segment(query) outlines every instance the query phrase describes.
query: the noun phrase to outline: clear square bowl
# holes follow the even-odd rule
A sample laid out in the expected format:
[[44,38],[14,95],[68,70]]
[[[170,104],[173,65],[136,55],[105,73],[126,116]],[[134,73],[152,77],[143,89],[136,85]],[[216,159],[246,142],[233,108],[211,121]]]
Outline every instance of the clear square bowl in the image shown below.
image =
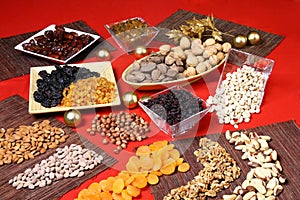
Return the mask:
[[[174,138],[175,137],[183,134],[187,132],[192,128],[208,113],[209,109],[209,105],[202,99],[192,94],[195,98],[202,100],[204,108],[204,110],[200,111],[185,119],[175,124],[171,125],[164,119],[149,108],[145,105],[145,101],[147,101],[147,99],[142,101],[139,101],[138,103],[155,124],[165,133],[169,135]],[[171,87],[160,92],[152,95],[151,94],[150,98],[155,98],[162,94],[169,92],[171,90],[184,90],[190,92],[178,85],[175,86]]]
[[[133,17],[135,18],[132,18],[109,24],[106,24],[105,27],[107,30],[112,36],[120,48],[121,48],[126,52],[130,52],[136,49],[137,47],[142,46],[146,47],[155,37],[158,34],[159,30],[154,26],[148,23],[142,18],[138,17]],[[123,26],[123,27],[119,29],[124,29],[124,24],[125,25],[133,21],[135,20],[138,21],[143,24],[141,28],[141,26],[136,26],[133,24],[129,26],[129,24],[125,29],[127,29],[120,32],[115,30],[114,31],[114,27],[118,27]]]
[[272,71],[274,64],[274,60],[248,53],[232,48],[231,48],[225,61],[220,78],[218,82],[217,89],[221,87],[222,81],[226,79],[226,74],[235,72],[238,68],[242,68],[246,66],[254,69],[254,71],[258,71],[262,73],[263,77],[263,86],[261,89],[261,99],[258,105],[261,106],[267,81]]

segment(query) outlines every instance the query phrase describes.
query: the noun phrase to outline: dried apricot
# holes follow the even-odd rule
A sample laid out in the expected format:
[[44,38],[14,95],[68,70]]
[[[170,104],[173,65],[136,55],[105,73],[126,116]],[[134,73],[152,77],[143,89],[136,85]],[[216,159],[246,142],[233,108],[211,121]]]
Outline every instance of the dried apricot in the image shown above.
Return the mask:
[[80,191],[78,195],[78,200],[89,200],[93,199],[93,195],[88,189],[84,189]]
[[164,175],[159,171],[151,171],[150,174],[155,174],[153,175],[159,176]]
[[115,200],[125,200],[120,194],[112,193],[112,198]]
[[182,158],[180,158],[176,160],[176,164],[177,166],[183,163],[184,159]]
[[124,185],[125,183],[125,186],[127,186],[133,182],[134,180],[134,176],[130,176],[127,180],[126,178]]
[[184,162],[178,166],[178,171],[181,172],[186,172],[190,169],[190,165],[186,162]]
[[112,200],[112,196],[110,192],[101,192],[100,194],[101,200]]
[[148,155],[152,152],[151,151],[150,149],[149,146],[145,146],[147,145],[143,146],[139,146],[136,151],[136,155],[140,156],[143,155]]
[[157,175],[153,174],[150,173],[149,175],[148,173],[147,180],[150,185],[154,185],[158,183],[159,181],[159,179]]
[[129,194],[128,194],[127,190],[123,190],[121,194],[122,197],[126,200],[132,200],[132,196]]
[[169,175],[175,172],[175,165],[174,164],[171,164],[167,165],[161,168],[160,171],[161,172],[165,175]]
[[112,187],[113,191],[113,193],[119,194],[120,193],[121,193],[125,185],[124,184],[124,180],[121,178],[117,178],[114,182]]
[[147,179],[144,175],[138,174],[133,175],[134,177],[134,179],[132,183],[131,184],[136,187],[141,189],[147,186]]
[[128,185],[126,189],[129,195],[134,196],[132,197],[136,197],[140,195],[141,191],[141,189],[136,187],[132,185]]

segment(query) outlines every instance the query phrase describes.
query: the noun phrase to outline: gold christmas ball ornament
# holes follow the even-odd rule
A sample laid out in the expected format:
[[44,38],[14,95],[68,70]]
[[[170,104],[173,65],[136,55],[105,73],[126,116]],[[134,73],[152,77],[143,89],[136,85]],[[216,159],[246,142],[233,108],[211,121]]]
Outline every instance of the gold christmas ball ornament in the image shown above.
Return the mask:
[[138,46],[134,51],[134,55],[138,58],[140,58],[148,54],[148,49],[146,47],[142,46]]
[[96,55],[98,58],[108,60],[110,58],[110,54],[108,50],[104,49],[99,49],[96,53]]
[[135,108],[138,104],[138,97],[136,93],[132,92],[126,92],[122,97],[123,102],[126,107],[130,109]]
[[148,95],[144,95],[138,100],[142,102],[143,101],[147,101],[152,98]]
[[75,127],[79,125],[81,121],[81,115],[80,111],[79,111],[75,109],[71,109],[67,111],[64,114],[64,121],[67,126],[71,127]]
[[240,35],[236,35],[233,39],[233,46],[236,48],[244,48],[242,47],[246,46],[247,42],[247,37],[243,35],[239,34]]
[[259,33],[255,31],[250,31],[252,32],[249,32],[247,36],[248,42],[249,44],[254,45],[258,44],[261,40],[260,34]]

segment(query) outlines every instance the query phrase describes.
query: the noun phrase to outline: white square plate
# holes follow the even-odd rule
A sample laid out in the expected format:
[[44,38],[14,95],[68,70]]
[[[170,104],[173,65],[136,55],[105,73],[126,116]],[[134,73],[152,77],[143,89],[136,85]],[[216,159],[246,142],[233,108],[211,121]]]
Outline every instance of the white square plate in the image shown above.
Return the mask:
[[64,28],[66,32],[74,32],[78,34],[78,35],[82,35],[83,34],[88,35],[94,39],[87,45],[81,49],[81,50],[74,54],[70,57],[65,60],[62,60],[54,58],[40,54],[30,51],[24,49],[22,45],[25,43],[29,43],[29,41],[33,39],[33,41],[35,37],[42,35],[44,35],[45,31],[51,30],[54,31],[56,26],[57,25],[53,24],[51,25],[37,33],[31,37],[24,41],[14,47],[17,50],[33,55],[47,59],[58,63],[65,64],[83,51],[101,37],[98,35],[88,33],[80,31],[65,27]]

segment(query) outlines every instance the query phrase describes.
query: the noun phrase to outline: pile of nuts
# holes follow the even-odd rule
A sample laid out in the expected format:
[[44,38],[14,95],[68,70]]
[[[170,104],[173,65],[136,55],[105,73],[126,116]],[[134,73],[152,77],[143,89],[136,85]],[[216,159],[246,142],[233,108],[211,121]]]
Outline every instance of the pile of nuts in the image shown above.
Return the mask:
[[9,180],[9,184],[10,184],[17,189],[26,188],[33,189],[37,187],[44,187],[51,184],[64,178],[73,177],[82,177],[85,173],[86,170],[91,170],[102,162],[103,157],[95,152],[82,147],[76,144],[71,144],[70,146],[66,146],[63,148],[57,148],[55,153],[46,159],[43,160],[32,168],[27,168],[24,172],[17,175],[13,178]]
[[199,39],[195,39],[191,41],[186,37],[182,37],[179,46],[172,47],[169,45],[162,45],[157,53],[153,52],[148,56],[144,59],[139,62],[135,61],[132,65],[131,71],[125,77],[127,81],[137,83],[147,83],[166,82],[185,78],[194,76],[198,74],[201,74],[217,65],[225,58],[226,54],[231,47],[230,43],[219,44],[212,38],[207,39],[204,43]]
[[203,102],[200,98],[196,98],[193,94],[185,90],[181,89],[171,89],[165,93],[161,94],[154,98],[150,98],[142,102],[143,104],[159,116],[165,120],[168,124],[173,125],[178,123],[183,120],[188,118],[197,113],[201,112],[204,108]]
[[91,77],[98,77],[101,75],[96,72],[92,72],[88,69],[83,67],[80,68],[76,66],[70,66],[66,65],[62,66],[58,65],[55,65],[55,69],[49,73],[45,70],[40,71],[38,74],[41,78],[36,81],[37,86],[37,90],[33,94],[34,100],[39,103],[43,106],[47,108],[54,107],[60,104],[63,97],[62,91],[63,93],[64,88],[68,87],[73,82]]
[[194,153],[197,158],[197,160],[205,167],[199,172],[200,173],[185,185],[171,190],[171,191],[168,195],[164,197],[164,200],[187,199],[205,199],[208,197],[215,197],[217,192],[220,192],[221,190],[230,186],[230,182],[232,182],[240,176],[240,169],[237,165],[235,160],[226,151],[220,144],[207,138],[201,138],[199,142],[199,149],[194,152]]
[[103,144],[108,144],[109,142],[113,144],[117,145],[117,148],[113,152],[118,153],[123,149],[127,147],[128,142],[133,141],[141,141],[147,137],[146,133],[150,132],[149,123],[140,116],[135,113],[132,114],[121,111],[120,113],[111,113],[107,115],[96,115],[92,121],[92,125],[91,128],[88,128],[87,131],[89,134],[93,135],[99,132],[103,138]]
[[117,95],[116,92],[116,85],[112,82],[108,80],[104,77],[90,77],[92,78],[82,79],[74,83],[71,83],[69,87],[65,88],[63,92],[63,96],[64,96],[61,102],[60,106],[64,106],[68,107],[75,106],[82,106],[100,104],[105,104],[110,103],[114,101]]
[[243,152],[242,159],[245,160],[249,160],[248,164],[251,168],[241,186],[237,186],[234,190],[233,194],[223,196],[223,200],[230,200],[241,199],[245,200],[256,199],[260,200],[263,199],[270,200],[274,200],[282,192],[283,188],[282,184],[286,183],[286,179],[282,172],[282,167],[278,158],[277,151],[269,147],[270,136],[264,135],[259,135],[255,132],[246,132],[248,131],[240,132],[234,132],[226,131],[225,136],[230,143],[235,145],[235,149]]
[[17,163],[21,163],[25,160],[32,159],[37,156],[44,153],[49,149],[56,148],[61,143],[65,142],[69,135],[66,134],[63,129],[56,127],[52,127],[49,120],[45,120],[41,122],[36,121],[31,124],[33,125],[22,125],[17,128],[9,128],[5,130],[4,128],[0,129],[0,166],[6,164]]
[[219,119],[219,123],[224,124],[222,123],[234,125],[235,128],[238,128],[238,124],[243,122],[249,122],[251,114],[260,112],[260,104],[263,97],[264,77],[263,73],[259,71],[255,71],[255,69],[249,66],[244,65],[242,68],[238,68],[237,71],[230,73],[226,73],[226,79],[222,81],[220,87],[216,89],[216,93],[215,96],[209,96],[206,102],[211,105],[210,112],[216,111],[216,113]]
[[93,39],[92,37],[86,34],[79,35],[74,32],[69,32],[65,31],[64,27],[56,26],[54,31],[52,30],[48,30],[42,35],[37,36],[33,39],[26,43],[22,44],[23,49],[29,51],[51,57],[56,59],[65,60],[73,55],[89,44]]

